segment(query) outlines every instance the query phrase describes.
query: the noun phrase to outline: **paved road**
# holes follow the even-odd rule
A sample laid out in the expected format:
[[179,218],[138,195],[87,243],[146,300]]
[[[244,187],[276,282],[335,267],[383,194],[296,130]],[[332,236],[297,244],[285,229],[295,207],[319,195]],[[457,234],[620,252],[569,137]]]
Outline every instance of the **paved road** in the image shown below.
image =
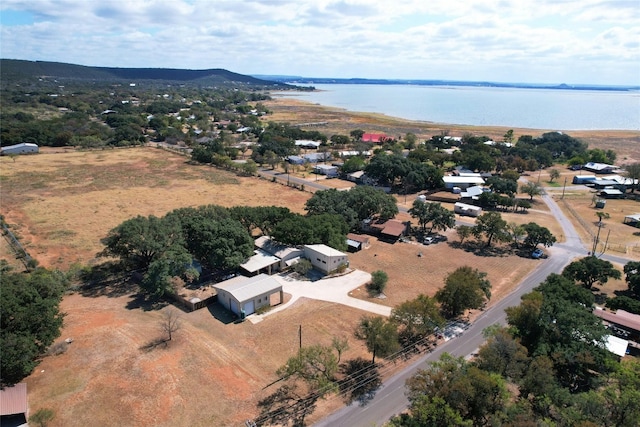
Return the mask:
[[[505,308],[519,304],[521,296],[540,284],[549,274],[559,272],[575,258],[586,256],[588,251],[581,242],[575,229],[550,196],[544,194],[543,199],[562,226],[566,241],[551,248],[549,257],[540,261],[540,266],[527,276],[513,292],[489,308],[461,335],[439,346],[432,352],[422,357],[410,366],[385,382],[372,401],[363,407],[355,404],[345,407],[315,424],[316,427],[339,427],[380,426],[393,416],[406,410],[409,403],[405,395],[405,381],[419,369],[424,368],[427,362],[438,360],[442,353],[447,352],[455,356],[467,356],[474,352],[485,341],[481,331],[492,324],[505,324],[506,320]],[[616,257],[625,262],[624,258]]]

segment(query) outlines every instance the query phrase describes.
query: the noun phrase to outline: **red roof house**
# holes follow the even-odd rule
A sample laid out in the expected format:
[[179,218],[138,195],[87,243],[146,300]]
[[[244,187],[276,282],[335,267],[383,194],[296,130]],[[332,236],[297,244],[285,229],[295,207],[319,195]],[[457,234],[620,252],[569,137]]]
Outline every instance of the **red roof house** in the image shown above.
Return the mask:
[[390,139],[387,135],[383,134],[371,133],[364,133],[362,136],[362,141],[365,142],[383,143],[385,140]]

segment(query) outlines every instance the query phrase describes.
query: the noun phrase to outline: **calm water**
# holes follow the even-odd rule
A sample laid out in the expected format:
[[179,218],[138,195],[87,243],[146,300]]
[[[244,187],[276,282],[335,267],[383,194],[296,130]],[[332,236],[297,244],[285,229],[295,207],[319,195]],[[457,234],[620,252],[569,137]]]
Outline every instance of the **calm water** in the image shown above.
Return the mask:
[[318,91],[306,93],[283,93],[287,96],[322,105],[343,108],[351,111],[374,112],[407,119],[442,123],[487,126],[493,125],[548,130],[597,130],[601,129],[640,130],[640,92],[588,91],[475,87],[418,86],[406,85],[370,85],[314,84]]

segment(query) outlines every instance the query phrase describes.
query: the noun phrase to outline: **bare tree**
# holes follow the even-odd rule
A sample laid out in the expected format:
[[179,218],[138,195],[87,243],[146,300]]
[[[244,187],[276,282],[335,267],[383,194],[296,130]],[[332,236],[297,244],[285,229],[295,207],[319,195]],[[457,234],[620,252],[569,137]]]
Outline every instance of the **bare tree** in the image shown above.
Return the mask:
[[175,309],[171,308],[162,313],[160,323],[160,328],[168,337],[166,341],[171,341],[173,333],[180,329],[181,325],[180,315]]

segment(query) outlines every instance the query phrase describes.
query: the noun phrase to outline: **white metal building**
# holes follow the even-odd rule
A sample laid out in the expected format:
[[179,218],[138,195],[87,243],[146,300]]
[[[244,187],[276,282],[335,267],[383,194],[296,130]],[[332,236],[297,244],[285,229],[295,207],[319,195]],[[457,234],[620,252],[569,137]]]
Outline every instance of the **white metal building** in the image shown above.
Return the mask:
[[252,314],[261,307],[279,304],[283,301],[283,296],[282,285],[271,276],[263,274],[248,278],[241,276],[213,285],[217,292],[218,303],[240,317]]
[[337,270],[340,266],[344,265],[348,266],[348,255],[326,245],[322,244],[318,244],[314,245],[304,245],[304,252],[305,258],[309,259],[313,267],[326,274]]
[[31,143],[22,143],[0,148],[0,155],[23,154],[34,154],[39,152],[39,148],[37,144]]

